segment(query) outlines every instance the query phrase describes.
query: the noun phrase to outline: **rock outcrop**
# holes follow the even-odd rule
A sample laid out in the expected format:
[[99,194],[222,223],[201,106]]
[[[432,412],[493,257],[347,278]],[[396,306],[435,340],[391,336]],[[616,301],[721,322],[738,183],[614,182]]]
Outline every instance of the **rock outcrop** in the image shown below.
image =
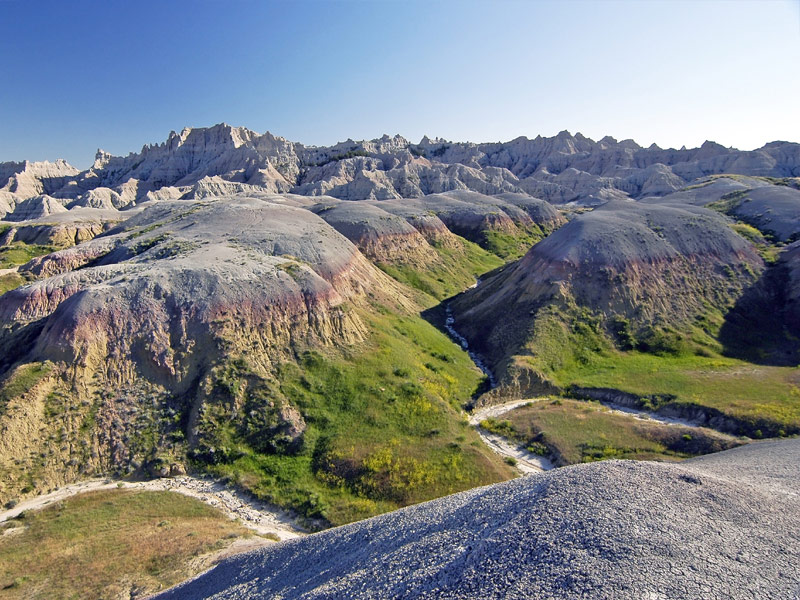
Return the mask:
[[353,242],[366,257],[375,262],[393,264],[407,264],[424,269],[436,256],[423,236],[403,218],[385,211],[378,205],[373,205],[360,202],[343,202],[332,199],[312,207],[311,211],[318,215],[340,233]]
[[[228,197],[201,201],[162,201],[144,210],[104,236],[30,261],[21,271],[39,279],[0,296],[0,368],[8,385],[31,372],[42,372],[41,381],[19,396],[5,396],[0,409],[0,423],[6,439],[0,447],[0,468],[5,474],[0,496],[23,487],[24,472],[37,469],[38,485],[54,485],[103,470],[131,471],[156,468],[144,463],[156,454],[169,457],[177,442],[164,432],[142,446],[142,431],[180,414],[191,446],[203,443],[202,407],[219,401],[220,394],[232,395],[226,402],[246,404],[243,389],[258,391],[260,445],[275,443],[290,449],[302,436],[305,425],[299,412],[268,383],[276,364],[292,360],[306,349],[347,348],[365,339],[370,331],[358,314],[375,302],[402,312],[413,306],[396,283],[369,263],[354,245],[309,210],[253,198]],[[248,361],[233,392],[220,383],[229,362],[245,355]],[[62,430],[54,442],[46,408],[58,412]],[[239,406],[232,414],[248,420],[248,412]],[[32,450],[21,457],[13,446]],[[38,456],[50,456],[40,464]]]
[[61,273],[7,293],[0,304],[0,318],[7,327],[48,318],[42,334],[32,351],[35,359],[56,361],[96,370],[104,357],[118,357],[118,363],[103,366],[105,372],[127,380],[138,368],[179,393],[225,350],[225,341],[257,348],[276,358],[307,338],[323,344],[358,339],[363,328],[354,316],[337,310],[341,304],[364,296],[367,288],[389,285],[382,274],[369,265],[351,244],[309,211],[241,197],[208,202],[164,201],[127,221],[119,231],[85,245],[46,256],[26,268],[38,274]]
[[611,200],[669,194],[700,178],[719,173],[730,173],[748,176],[791,177],[800,176],[800,145],[776,141],[754,151],[744,152],[707,142],[697,149],[666,150],[653,146],[644,149],[632,141],[607,137],[597,142],[578,134],[572,135],[565,131],[551,138],[520,138],[504,143],[476,144],[425,138],[417,145],[398,135],[369,141],[348,140],[329,147],[308,147],[268,133],[259,134],[242,127],[221,124],[208,128],[185,129],[180,133],[172,132],[164,143],[145,146],[140,152],[117,158],[99,150],[92,168],[80,173],[65,163],[0,163],[0,210],[9,213],[16,203],[45,193],[69,205],[122,208],[164,196],[197,198],[258,190],[273,193],[293,192],[303,195],[327,195],[347,200],[408,198],[466,189],[483,194],[524,193],[555,203],[601,204]]
[[15,242],[60,247],[72,246],[89,240],[107,231],[116,224],[132,215],[133,213],[120,214],[117,210],[91,209],[83,209],[59,212],[43,217],[12,223],[0,236],[0,247],[9,245]]

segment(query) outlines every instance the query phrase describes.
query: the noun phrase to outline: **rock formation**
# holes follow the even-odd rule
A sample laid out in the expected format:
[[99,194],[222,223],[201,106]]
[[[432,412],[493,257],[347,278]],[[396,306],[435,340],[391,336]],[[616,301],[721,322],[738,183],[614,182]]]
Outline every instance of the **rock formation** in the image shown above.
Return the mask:
[[725,173],[753,176],[792,177],[800,176],[800,145],[777,141],[746,153],[708,142],[698,149],[664,150],[654,146],[644,149],[631,140],[616,141],[610,136],[596,142],[578,133],[574,136],[565,131],[551,138],[518,138],[509,142],[480,144],[424,139],[416,145],[399,136],[360,141],[348,140],[330,147],[309,147],[269,134],[258,134],[245,128],[222,124],[207,128],[184,129],[180,134],[172,132],[164,143],[145,146],[140,152],[119,158],[99,150],[92,168],[80,173],[65,163],[0,163],[0,209],[9,213],[19,201],[46,194],[68,205],[121,208],[145,201],[165,197],[201,197],[258,190],[269,192],[327,195],[349,200],[417,197],[457,190],[470,190],[484,194],[525,193],[555,203],[575,202],[594,206],[610,200],[669,194],[704,176]]
[[[265,378],[278,362],[289,360],[307,348],[346,347],[364,339],[369,331],[354,309],[374,301],[401,311],[412,306],[394,282],[370,264],[352,244],[310,211],[257,199],[240,197],[198,201],[161,201],[103,236],[31,261],[22,269],[39,280],[9,292],[0,298],[2,369],[13,381],[24,367],[8,372],[16,363],[50,365],[43,394],[63,394],[65,380],[71,383],[77,419],[68,418],[70,432],[64,431],[62,451],[56,452],[63,464],[75,464],[60,474],[68,481],[81,468],[135,468],[141,459],[132,440],[136,419],[121,418],[120,411],[146,411],[153,398],[186,398],[195,415],[213,389],[215,367],[235,356],[249,356],[249,369]],[[287,426],[281,435],[299,436],[302,420],[291,404],[274,405],[276,427]],[[42,418],[22,413],[37,403],[30,398],[3,422],[7,432],[16,432]],[[104,424],[96,429],[79,427],[90,405],[93,422]],[[0,448],[0,469],[16,455],[10,447]],[[51,443],[37,434],[28,436],[25,445]],[[95,442],[90,456],[79,446],[87,436]],[[7,476],[1,486],[7,491],[17,486],[16,476]],[[17,439],[9,433],[6,446]],[[259,376],[249,375],[253,386]]]

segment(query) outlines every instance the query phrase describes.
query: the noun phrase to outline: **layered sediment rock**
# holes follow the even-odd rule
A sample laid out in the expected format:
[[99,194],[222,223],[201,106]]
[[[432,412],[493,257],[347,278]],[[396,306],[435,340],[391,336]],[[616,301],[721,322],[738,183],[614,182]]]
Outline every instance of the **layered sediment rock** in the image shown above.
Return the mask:
[[[221,365],[246,356],[247,370],[240,377],[252,386],[266,386],[276,364],[292,360],[305,349],[346,348],[364,340],[369,331],[358,313],[376,302],[402,311],[412,306],[395,282],[371,265],[352,243],[308,210],[247,197],[231,197],[204,201],[164,201],[153,205],[103,237],[36,259],[23,268],[40,279],[0,296],[2,370],[8,382],[25,376],[26,364],[42,365],[43,380],[2,410],[0,426],[34,456],[54,454],[45,469],[36,462],[39,485],[58,484],[80,475],[111,469],[123,471],[144,468],[155,452],[169,455],[177,445],[166,431],[157,434],[155,447],[143,445],[142,431],[177,414],[189,420],[190,444],[204,432],[194,423],[206,402],[218,402]],[[278,395],[269,404],[271,429],[264,432],[264,439],[297,439],[305,428],[297,409]],[[12,468],[14,454],[0,451],[0,469],[9,469],[0,496],[23,486],[19,482],[29,459],[27,455]],[[52,428],[45,423],[45,407],[64,412],[62,442],[53,446]]]
[[188,128],[179,133],[172,132],[164,143],[145,146],[140,152],[117,158],[99,150],[92,168],[80,173],[65,163],[0,163],[0,211],[11,212],[17,203],[44,193],[71,205],[120,208],[163,197],[201,197],[261,190],[271,193],[293,192],[304,195],[328,195],[347,200],[407,198],[467,189],[481,194],[526,193],[551,202],[596,205],[610,200],[668,194],[711,174],[728,173],[753,176],[792,177],[800,176],[800,145],[776,141],[755,151],[743,152],[708,142],[694,149],[643,148],[631,140],[618,141],[608,136],[597,142],[579,134],[562,133],[550,138],[520,138],[504,143],[477,144],[425,138],[417,145],[397,135],[366,141],[347,140],[330,147],[307,147],[267,133],[261,134],[242,128],[221,124],[208,128]]
[[455,300],[452,305],[457,327],[480,352],[491,358],[496,365],[524,349],[527,340],[534,335],[533,326],[538,314],[548,306],[562,310],[585,309],[605,320],[617,316],[630,321],[634,332],[650,326],[688,324],[711,307],[726,311],[763,270],[763,262],[750,244],[731,230],[723,217],[710,210],[687,206],[649,205],[625,202],[612,203],[578,216],[531,249],[522,259]]

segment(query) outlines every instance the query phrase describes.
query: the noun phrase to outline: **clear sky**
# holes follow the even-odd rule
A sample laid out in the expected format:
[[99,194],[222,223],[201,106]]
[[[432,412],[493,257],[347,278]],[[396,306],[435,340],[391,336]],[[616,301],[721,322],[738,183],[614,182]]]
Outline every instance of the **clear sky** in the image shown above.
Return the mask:
[[424,134],[462,141],[504,141],[520,136],[552,135],[564,129],[598,139],[606,134],[667,147],[696,146],[706,139],[748,150],[777,139],[800,142],[800,0],[655,1],[375,0],[278,1],[234,0],[55,0],[0,0],[2,83],[0,87],[0,161],[65,158],[79,168],[90,166],[98,146],[117,155],[139,150],[143,144],[164,141],[170,131],[225,122],[315,145],[399,133],[416,142]]

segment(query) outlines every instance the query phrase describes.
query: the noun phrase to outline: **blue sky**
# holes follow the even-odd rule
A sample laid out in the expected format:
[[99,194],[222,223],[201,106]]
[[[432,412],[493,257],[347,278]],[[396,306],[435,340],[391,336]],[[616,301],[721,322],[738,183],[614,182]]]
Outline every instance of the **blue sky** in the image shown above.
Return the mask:
[[669,147],[696,146],[706,139],[749,150],[776,139],[800,141],[800,0],[718,1],[595,1],[347,0],[258,2],[254,0],[64,1],[0,0],[0,53],[5,81],[0,86],[0,161],[65,158],[78,167],[88,167],[98,146],[117,155],[139,150],[143,144],[163,141],[171,130],[225,122],[315,145],[400,133],[415,142],[424,134],[458,140],[497,141],[521,136],[552,135],[565,128],[598,139],[606,134]]

